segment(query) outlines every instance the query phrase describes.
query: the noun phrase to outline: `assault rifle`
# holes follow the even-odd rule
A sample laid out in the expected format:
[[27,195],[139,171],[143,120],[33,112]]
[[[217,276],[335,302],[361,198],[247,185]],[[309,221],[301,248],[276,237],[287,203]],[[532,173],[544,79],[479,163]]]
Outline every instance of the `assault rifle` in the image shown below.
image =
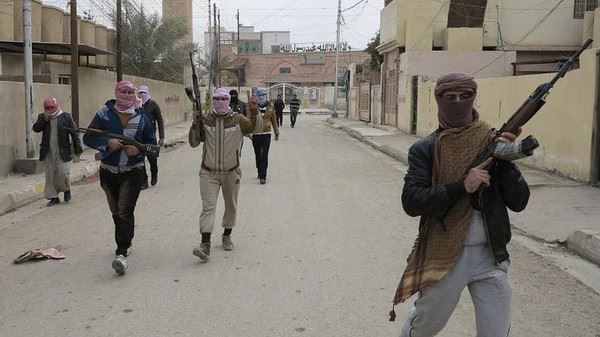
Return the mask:
[[[543,106],[546,103],[545,98],[558,80],[565,76],[567,72],[575,63],[583,51],[592,43],[593,39],[588,39],[566,62],[562,64],[557,74],[553,77],[551,81],[540,85],[534,91],[509,119],[500,129],[496,131],[495,138],[499,137],[503,132],[507,132],[518,135],[521,127],[527,123]],[[491,157],[504,160],[515,160],[531,156],[533,152],[539,145],[538,141],[532,136],[529,136],[520,142],[509,144],[493,141],[481,152],[477,156],[470,166],[471,168],[477,166],[486,160]]]
[[202,120],[202,109],[200,92],[199,85],[194,62],[192,50],[189,53],[192,72],[192,80],[193,86],[185,88],[186,95],[194,105],[194,120]]
[[150,155],[157,157],[160,151],[160,146],[151,144],[144,144],[139,142],[132,138],[119,134],[111,133],[107,131],[97,129],[89,128],[79,128],[75,129],[69,128],[65,130],[78,132],[82,133],[87,134],[93,137],[98,137],[119,139],[123,145],[129,145],[134,146],[140,150],[143,154]]

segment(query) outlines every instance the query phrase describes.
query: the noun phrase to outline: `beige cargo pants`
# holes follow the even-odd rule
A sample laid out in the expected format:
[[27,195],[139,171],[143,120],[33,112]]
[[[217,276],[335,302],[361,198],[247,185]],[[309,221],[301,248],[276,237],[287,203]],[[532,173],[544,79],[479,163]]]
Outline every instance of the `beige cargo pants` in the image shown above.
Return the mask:
[[241,171],[239,167],[234,170],[225,174],[215,174],[203,168],[200,172],[200,186],[202,205],[202,209],[199,219],[200,233],[211,233],[215,222],[215,217],[218,195],[222,188],[225,208],[222,223],[222,228],[234,228],[236,221],[237,206],[241,175]]

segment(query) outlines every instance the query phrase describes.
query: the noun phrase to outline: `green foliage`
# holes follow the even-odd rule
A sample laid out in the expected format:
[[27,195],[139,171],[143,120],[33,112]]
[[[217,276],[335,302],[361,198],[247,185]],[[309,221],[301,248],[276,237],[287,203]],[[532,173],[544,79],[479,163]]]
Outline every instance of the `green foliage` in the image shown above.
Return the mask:
[[[149,15],[145,13],[143,7],[138,8],[127,4],[123,18],[123,72],[127,74],[164,81],[183,83],[184,68],[189,62],[189,56],[188,52],[194,45],[186,45],[180,42],[188,33],[188,29],[181,21],[170,19],[161,19],[156,13]],[[116,16],[113,12],[113,20],[116,28]]]
[[381,69],[381,65],[383,61],[383,55],[380,55],[376,49],[378,45],[379,47],[380,41],[380,32],[378,31],[375,37],[371,39],[366,48],[365,51],[371,55],[370,68],[373,70],[379,71]]

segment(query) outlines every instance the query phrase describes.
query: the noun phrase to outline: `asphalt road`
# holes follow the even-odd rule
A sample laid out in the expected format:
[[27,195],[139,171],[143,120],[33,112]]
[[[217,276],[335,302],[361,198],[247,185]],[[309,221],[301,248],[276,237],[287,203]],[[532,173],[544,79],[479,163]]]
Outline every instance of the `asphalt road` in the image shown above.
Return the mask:
[[[136,234],[126,276],[118,277],[111,268],[114,247],[112,222],[104,196],[97,182],[76,187],[72,204],[46,208],[39,201],[0,218],[0,336],[169,336],[262,337],[273,336],[348,337],[397,336],[409,305],[397,306],[397,322],[387,322],[391,301],[416,234],[417,220],[404,214],[399,201],[405,166],[330,127],[323,117],[302,115],[293,130],[286,120],[280,142],[272,142],[267,185],[258,185],[251,144],[247,139],[244,146],[238,224],[233,233],[236,250],[227,253],[221,249],[219,223],[223,204],[219,203],[210,263],[202,263],[191,251],[199,242],[198,219],[200,206],[198,175],[201,151],[185,145],[161,155],[159,185],[142,193],[136,211]],[[511,336],[600,337],[600,296],[551,262],[515,243],[511,245],[512,263],[510,271],[513,288],[513,320]],[[468,291],[464,291],[462,300],[441,336],[475,336],[474,314]],[[23,251],[60,245],[67,258],[14,265],[11,261]]]

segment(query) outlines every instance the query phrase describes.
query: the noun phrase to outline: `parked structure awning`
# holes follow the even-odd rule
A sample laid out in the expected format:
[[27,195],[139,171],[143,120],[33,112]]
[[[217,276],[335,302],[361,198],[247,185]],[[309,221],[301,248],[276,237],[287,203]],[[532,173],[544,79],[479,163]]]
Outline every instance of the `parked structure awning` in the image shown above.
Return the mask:
[[[32,42],[32,50],[33,54],[58,55],[71,55],[71,45],[66,43],[38,42]],[[24,53],[24,43],[21,41],[0,41],[0,52],[19,53]],[[83,44],[79,44],[79,56],[86,56],[109,55],[113,55],[115,53]]]

